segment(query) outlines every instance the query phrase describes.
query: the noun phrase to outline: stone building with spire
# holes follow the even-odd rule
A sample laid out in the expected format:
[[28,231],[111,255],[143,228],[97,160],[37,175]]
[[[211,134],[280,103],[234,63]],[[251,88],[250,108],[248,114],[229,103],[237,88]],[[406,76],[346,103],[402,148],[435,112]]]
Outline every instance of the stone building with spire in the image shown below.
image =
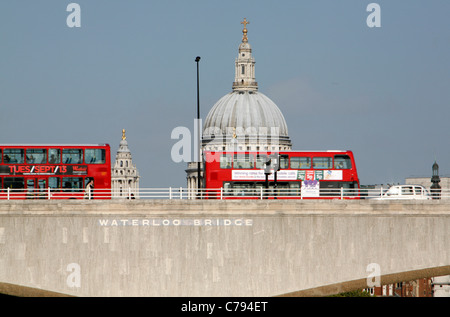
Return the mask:
[[[268,97],[258,91],[258,85],[255,75],[255,60],[252,54],[252,48],[248,41],[248,33],[247,26],[249,22],[245,19],[240,23],[244,25],[242,41],[239,46],[238,56],[235,61],[235,77],[232,87],[232,91],[219,99],[209,112],[204,122],[202,134],[202,150],[221,151],[274,151],[291,150],[292,144],[288,134],[288,128],[282,113],[276,104]],[[197,186],[197,166],[196,162],[190,162],[186,171],[188,189],[195,190]]]
[[116,155],[116,159],[111,172],[111,180],[112,198],[139,198],[139,182],[140,176],[135,164],[133,164],[132,159],[131,151],[129,150],[124,128],[122,131],[122,140],[120,141],[119,148]]

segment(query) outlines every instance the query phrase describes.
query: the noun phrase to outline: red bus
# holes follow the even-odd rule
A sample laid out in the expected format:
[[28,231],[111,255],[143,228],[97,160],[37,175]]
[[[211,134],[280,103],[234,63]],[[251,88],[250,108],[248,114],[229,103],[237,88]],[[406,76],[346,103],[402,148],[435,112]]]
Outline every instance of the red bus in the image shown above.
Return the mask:
[[97,145],[0,145],[0,199],[50,199],[83,198],[86,185],[93,178],[94,186],[93,197],[87,198],[96,198],[109,199],[111,195],[111,170],[110,147],[107,143]]
[[[206,151],[204,154],[205,190],[207,198],[233,198],[295,198],[299,199],[308,198],[359,198],[359,190],[360,186],[353,153],[349,151],[284,151],[275,153],[245,152],[218,152]],[[265,163],[272,154],[278,154],[279,166],[276,176],[272,169],[270,176],[265,174]]]

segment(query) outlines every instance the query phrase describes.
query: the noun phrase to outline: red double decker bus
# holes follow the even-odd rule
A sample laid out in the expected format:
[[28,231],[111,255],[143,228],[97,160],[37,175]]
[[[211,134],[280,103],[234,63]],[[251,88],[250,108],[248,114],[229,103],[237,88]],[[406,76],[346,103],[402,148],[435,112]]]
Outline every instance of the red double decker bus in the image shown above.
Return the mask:
[[0,145],[0,199],[50,199],[83,198],[85,188],[90,180],[94,180],[94,187],[92,198],[98,198],[107,199],[111,197],[111,170],[110,147],[107,143],[97,145]]
[[[219,152],[205,151],[204,156],[204,164],[205,190],[207,198],[233,198],[295,198],[299,199],[308,198],[359,198],[359,190],[360,186],[353,153],[349,151],[285,151],[274,153],[242,152]],[[279,169],[275,175],[273,169],[269,174],[265,168],[271,154],[276,154],[279,161]]]

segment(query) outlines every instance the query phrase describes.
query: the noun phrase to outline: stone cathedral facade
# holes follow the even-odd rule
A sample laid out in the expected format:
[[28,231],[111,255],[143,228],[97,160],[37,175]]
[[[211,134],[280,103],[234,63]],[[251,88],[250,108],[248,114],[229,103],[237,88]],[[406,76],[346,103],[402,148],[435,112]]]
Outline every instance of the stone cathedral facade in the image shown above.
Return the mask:
[[111,172],[111,180],[112,198],[121,198],[132,199],[139,198],[139,182],[140,176],[135,164],[133,164],[131,152],[128,147],[128,143],[125,134],[125,130],[122,131],[122,140],[120,141],[119,148],[117,152],[115,162]]

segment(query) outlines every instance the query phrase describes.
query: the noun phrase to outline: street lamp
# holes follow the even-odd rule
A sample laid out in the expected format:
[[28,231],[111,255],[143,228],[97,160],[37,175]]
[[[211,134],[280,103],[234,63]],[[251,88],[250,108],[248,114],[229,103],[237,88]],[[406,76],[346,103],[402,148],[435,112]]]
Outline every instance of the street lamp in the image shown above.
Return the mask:
[[200,179],[200,168],[201,148],[201,144],[200,146],[201,139],[200,134],[201,136],[200,117],[200,112],[199,81],[199,62],[201,58],[200,56],[197,56],[195,60],[197,64],[197,125],[198,137],[197,144],[198,148],[197,165],[197,183],[198,193],[200,193],[200,188],[201,184]]
[[432,184],[430,188],[431,194],[433,199],[440,199],[441,190],[441,186],[439,184],[440,180],[439,173],[439,167],[435,160],[435,162],[432,167],[432,176],[431,180]]
[[274,199],[277,199],[276,194],[277,196],[277,173],[280,169],[280,157],[279,153],[274,153],[267,156],[266,155],[264,169],[266,189],[268,195],[269,183],[268,177],[272,172],[273,169],[274,175]]

